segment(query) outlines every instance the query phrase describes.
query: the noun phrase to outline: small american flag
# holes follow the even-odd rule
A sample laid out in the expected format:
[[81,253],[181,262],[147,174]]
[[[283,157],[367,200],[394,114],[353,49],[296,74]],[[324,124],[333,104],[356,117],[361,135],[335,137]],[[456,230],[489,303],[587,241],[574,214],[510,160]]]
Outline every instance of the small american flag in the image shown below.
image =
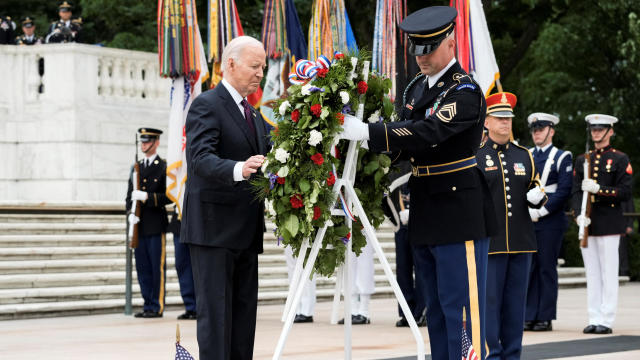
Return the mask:
[[474,349],[470,340],[467,335],[467,334],[465,329],[463,325],[462,332],[462,360],[478,360],[478,357]]
[[176,353],[175,360],[195,360],[189,352],[183,347],[178,343],[176,343]]

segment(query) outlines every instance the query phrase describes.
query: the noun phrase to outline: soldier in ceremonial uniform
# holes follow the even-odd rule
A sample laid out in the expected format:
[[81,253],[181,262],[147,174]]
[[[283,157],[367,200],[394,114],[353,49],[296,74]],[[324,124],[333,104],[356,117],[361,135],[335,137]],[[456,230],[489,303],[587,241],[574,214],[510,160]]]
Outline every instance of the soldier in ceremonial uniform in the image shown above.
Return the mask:
[[531,153],[526,149],[511,141],[513,110],[517,100],[514,94],[503,92],[487,96],[487,114],[485,125],[488,130],[488,138],[476,155],[477,162],[483,171],[492,195],[499,227],[498,235],[491,236],[490,243],[487,276],[487,344],[489,351],[487,359],[519,359],[521,354],[525,305],[527,288],[532,255],[536,250],[536,242],[533,225],[529,216],[528,207],[540,208],[547,198],[535,179],[535,167]]
[[409,183],[410,194],[409,237],[415,254],[417,282],[424,290],[432,360],[460,360],[464,312],[467,320],[466,327],[473,346],[480,359],[485,357],[484,317],[487,256],[489,243],[488,237],[497,227],[491,197],[482,172],[478,169],[475,156],[480,143],[486,110],[485,100],[480,88],[455,59],[456,42],[454,36],[456,9],[445,6],[435,6],[422,9],[405,18],[399,27],[409,36],[409,48],[422,71],[407,87],[403,96],[403,122],[365,124],[353,116],[346,116],[341,138],[353,140],[368,140],[369,150],[383,152],[400,151],[399,158],[411,160],[412,174]]
[[81,42],[82,19],[71,19],[72,15],[72,4],[66,1],[62,1],[59,6],[59,14],[60,18],[58,21],[52,22],[47,35],[45,39],[46,43],[56,43],[77,42]]
[[9,16],[0,16],[0,45],[7,44],[13,44],[14,33],[16,26],[15,22],[13,22]]
[[[579,225],[588,226],[588,243],[586,248],[581,248],[587,279],[587,286],[589,325],[582,332],[597,334],[611,334],[615,318],[618,298],[619,246],[620,236],[625,233],[627,222],[623,215],[621,203],[631,198],[632,178],[632,169],[628,155],[611,147],[610,140],[614,134],[613,125],[619,119],[608,115],[593,114],[586,117],[595,149],[589,152],[589,177],[584,176],[584,155],[578,155],[574,168],[572,203],[572,208],[575,214],[580,214],[576,219]],[[581,216],[581,200],[585,191],[589,193],[588,199],[591,203],[591,213],[586,216]]]
[[33,18],[26,16],[22,21],[22,27],[23,35],[17,37],[15,41],[16,45],[30,45],[41,44],[43,43],[42,38],[35,35],[36,27]]
[[[395,243],[396,263],[396,279],[405,299],[418,326],[426,326],[426,321],[425,308],[422,290],[414,280],[414,272],[415,266],[414,257],[414,253],[408,238],[408,227],[410,208],[410,195],[408,181],[412,173],[410,163],[404,160],[400,165],[400,174],[396,175],[391,175],[392,181],[389,188],[390,192],[383,203],[383,209],[386,215],[393,224]],[[396,323],[396,327],[406,327],[410,326],[399,305],[398,310],[400,318]]]
[[568,226],[568,221],[565,212],[565,206],[571,195],[572,179],[572,156],[570,152],[559,149],[552,144],[552,140],[555,133],[555,127],[559,122],[559,117],[544,113],[535,113],[528,116],[528,121],[535,147],[531,149],[536,169],[536,175],[540,180],[540,185],[548,196],[548,200],[544,206],[538,209],[529,208],[529,214],[534,223],[535,232],[537,243],[537,253],[533,254],[527,299],[524,330],[543,331],[552,331],[552,320],[556,319],[556,307],[558,291],[558,283],[557,262],[565,232]]
[[135,250],[135,258],[138,280],[144,301],[143,311],[135,314],[135,317],[146,318],[162,317],[164,309],[165,293],[166,258],[165,253],[165,234],[168,223],[168,218],[165,206],[171,202],[166,195],[166,161],[158,156],[157,151],[161,130],[149,128],[140,128],[141,151],[146,155],[139,161],[140,173],[140,190],[133,190],[132,176],[130,175],[126,200],[127,213],[131,210],[132,201],[141,201],[141,214],[139,218],[132,213],[128,214],[130,223],[138,223],[138,246]]
[[185,308],[185,312],[177,317],[177,319],[184,320],[197,320],[195,292],[189,249],[187,245],[180,242],[181,221],[176,206],[173,213],[167,230],[173,234],[173,238],[175,255],[175,266],[179,280],[180,292]]

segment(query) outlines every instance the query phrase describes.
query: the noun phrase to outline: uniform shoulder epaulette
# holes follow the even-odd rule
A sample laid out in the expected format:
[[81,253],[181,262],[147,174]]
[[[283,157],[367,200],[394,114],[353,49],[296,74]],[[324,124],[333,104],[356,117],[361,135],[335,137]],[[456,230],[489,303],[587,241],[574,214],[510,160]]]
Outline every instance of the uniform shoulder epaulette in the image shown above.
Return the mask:
[[511,144],[518,148],[519,148],[525,151],[529,152],[529,149],[521,145],[517,144],[513,142],[511,142]]

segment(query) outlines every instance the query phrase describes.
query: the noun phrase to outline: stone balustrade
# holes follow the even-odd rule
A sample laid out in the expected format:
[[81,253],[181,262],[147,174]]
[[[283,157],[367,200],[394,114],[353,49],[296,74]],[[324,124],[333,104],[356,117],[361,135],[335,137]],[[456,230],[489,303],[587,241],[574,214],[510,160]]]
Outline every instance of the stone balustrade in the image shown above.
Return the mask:
[[[0,200],[33,201],[113,201],[123,199],[129,168],[135,155],[134,134],[138,127],[152,127],[166,130],[168,123],[171,80],[158,77],[158,54],[79,44],[48,44],[50,45],[18,46],[0,45],[0,154],[4,162],[0,169]],[[164,146],[160,150],[161,157],[167,154]],[[161,144],[166,144],[166,139],[161,139]]]

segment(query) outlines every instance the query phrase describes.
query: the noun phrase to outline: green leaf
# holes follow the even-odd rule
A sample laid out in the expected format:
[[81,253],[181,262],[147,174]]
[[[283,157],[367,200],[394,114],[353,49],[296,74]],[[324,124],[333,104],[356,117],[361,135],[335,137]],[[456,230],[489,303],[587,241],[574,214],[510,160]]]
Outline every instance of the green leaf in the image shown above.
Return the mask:
[[301,179],[300,182],[299,187],[302,192],[306,194],[310,189],[312,187],[307,179]]
[[299,221],[296,215],[292,214],[285,220],[284,225],[284,229],[288,231],[291,235],[291,236],[295,236],[298,232],[299,226]]
[[366,164],[364,169],[364,173],[368,175],[373,173],[373,172],[379,168],[379,164],[377,161],[373,161]]

